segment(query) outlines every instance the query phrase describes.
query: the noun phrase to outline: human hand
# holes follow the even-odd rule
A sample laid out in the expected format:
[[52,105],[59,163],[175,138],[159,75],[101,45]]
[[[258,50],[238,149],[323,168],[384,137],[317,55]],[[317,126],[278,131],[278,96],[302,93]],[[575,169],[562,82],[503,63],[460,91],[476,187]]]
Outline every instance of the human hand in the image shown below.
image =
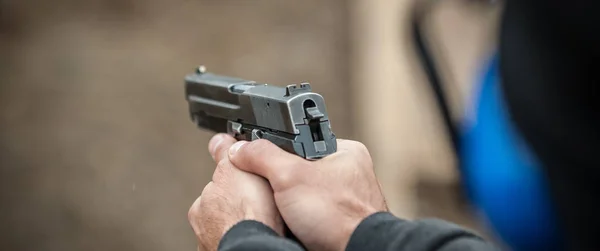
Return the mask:
[[229,157],[232,163],[242,170],[257,174],[268,179],[274,192],[275,202],[286,224],[294,234],[309,250],[344,250],[353,231],[364,218],[374,213],[388,210],[378,182],[374,172],[371,158],[365,146],[359,142],[346,140],[338,140],[338,151],[320,160],[311,162],[284,151],[266,140],[259,140],[250,142],[240,141],[233,145],[229,152]]
[[199,198],[194,202],[189,211],[188,216],[189,221],[198,239],[199,249],[207,251],[217,250],[220,241],[224,234],[233,226],[243,220],[256,220],[270,227],[282,236],[283,230],[283,222],[274,202],[272,189],[264,178],[238,169],[229,161],[227,150],[237,141],[232,137],[225,134],[216,134],[209,143],[209,151],[217,165],[211,181],[207,184]]

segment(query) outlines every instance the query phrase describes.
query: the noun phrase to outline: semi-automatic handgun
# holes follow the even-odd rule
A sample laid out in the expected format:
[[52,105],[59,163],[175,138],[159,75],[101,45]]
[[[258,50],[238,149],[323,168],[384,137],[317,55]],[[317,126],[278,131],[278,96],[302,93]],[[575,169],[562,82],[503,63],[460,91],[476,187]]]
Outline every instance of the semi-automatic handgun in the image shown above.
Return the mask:
[[305,83],[289,85],[285,88],[232,77],[218,75],[207,72],[205,67],[200,66],[195,73],[185,76],[185,95],[189,105],[189,111],[192,121],[200,128],[218,132],[228,133],[239,140],[249,140],[266,139],[284,150],[310,160],[320,159],[337,151],[336,138],[331,128],[323,97],[316,93],[312,92],[310,84]]

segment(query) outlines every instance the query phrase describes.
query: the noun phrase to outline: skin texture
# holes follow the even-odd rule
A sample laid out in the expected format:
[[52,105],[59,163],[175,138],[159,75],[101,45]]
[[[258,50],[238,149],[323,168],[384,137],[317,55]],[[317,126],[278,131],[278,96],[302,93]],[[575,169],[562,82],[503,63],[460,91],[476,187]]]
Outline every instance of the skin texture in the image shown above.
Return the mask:
[[200,250],[216,250],[223,235],[234,225],[242,220],[250,219],[259,221],[269,226],[282,236],[283,230],[283,220],[298,239],[310,250],[344,250],[353,231],[364,218],[374,213],[388,210],[378,181],[375,175],[371,158],[365,146],[359,142],[347,140],[338,140],[338,152],[318,161],[308,161],[297,156],[286,152],[266,140],[259,140],[251,142],[241,141],[235,143],[235,139],[227,135],[218,134],[209,142],[209,150],[217,165],[212,181],[206,187],[189,211],[189,219],[197,237]]
[[217,250],[220,239],[234,225],[243,220],[255,220],[263,223],[275,230],[279,234],[283,234],[283,223],[274,201],[272,189],[264,178],[238,169],[230,162],[227,154],[228,150],[237,140],[227,135],[219,134],[212,138],[209,144],[209,151],[217,165],[211,181],[205,187],[200,197],[194,202],[189,211],[188,216],[189,221],[198,239],[198,250],[212,251]]
[[338,152],[318,161],[308,161],[297,156],[286,152],[266,140],[259,140],[250,142],[241,141],[234,144],[229,151],[229,160],[239,169],[262,176],[268,180],[272,188],[276,205],[286,224],[298,239],[310,250],[344,250],[353,231],[364,218],[374,213],[388,210],[378,181],[375,175],[371,158],[369,152],[363,144],[355,141],[345,140],[338,140]]

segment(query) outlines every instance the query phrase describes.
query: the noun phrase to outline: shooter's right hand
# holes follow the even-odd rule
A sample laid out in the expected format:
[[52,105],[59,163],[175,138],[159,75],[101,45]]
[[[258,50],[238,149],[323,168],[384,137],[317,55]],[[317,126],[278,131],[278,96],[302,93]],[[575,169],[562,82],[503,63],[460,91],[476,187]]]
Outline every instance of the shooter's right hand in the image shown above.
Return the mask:
[[268,179],[274,192],[275,202],[286,224],[298,239],[310,250],[344,250],[354,230],[363,219],[374,213],[387,210],[385,200],[374,172],[371,157],[365,146],[359,142],[347,140],[338,140],[338,151],[320,160],[311,162],[284,151],[264,139],[250,142],[240,141],[233,145],[229,151],[230,160],[237,167],[242,170],[260,175]]

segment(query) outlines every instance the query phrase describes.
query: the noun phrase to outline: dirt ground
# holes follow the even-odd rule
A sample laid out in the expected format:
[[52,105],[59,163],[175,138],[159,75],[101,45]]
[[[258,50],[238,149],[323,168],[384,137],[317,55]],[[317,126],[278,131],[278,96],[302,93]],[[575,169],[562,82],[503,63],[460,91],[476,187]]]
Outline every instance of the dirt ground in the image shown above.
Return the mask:
[[0,2],[0,92],[0,223],[0,250],[196,250],[195,240],[187,222],[187,210],[209,179],[214,166],[205,148],[211,133],[196,130],[189,119],[183,93],[183,77],[199,64],[206,64],[211,71],[279,85],[309,81],[315,90],[325,97],[334,130],[339,137],[351,138],[352,132],[350,120],[352,112],[345,109],[348,102],[346,64],[347,50],[344,1],[288,1],[266,0],[256,1],[212,0],[196,1],[174,0],[168,1],[114,0],[4,1]]

